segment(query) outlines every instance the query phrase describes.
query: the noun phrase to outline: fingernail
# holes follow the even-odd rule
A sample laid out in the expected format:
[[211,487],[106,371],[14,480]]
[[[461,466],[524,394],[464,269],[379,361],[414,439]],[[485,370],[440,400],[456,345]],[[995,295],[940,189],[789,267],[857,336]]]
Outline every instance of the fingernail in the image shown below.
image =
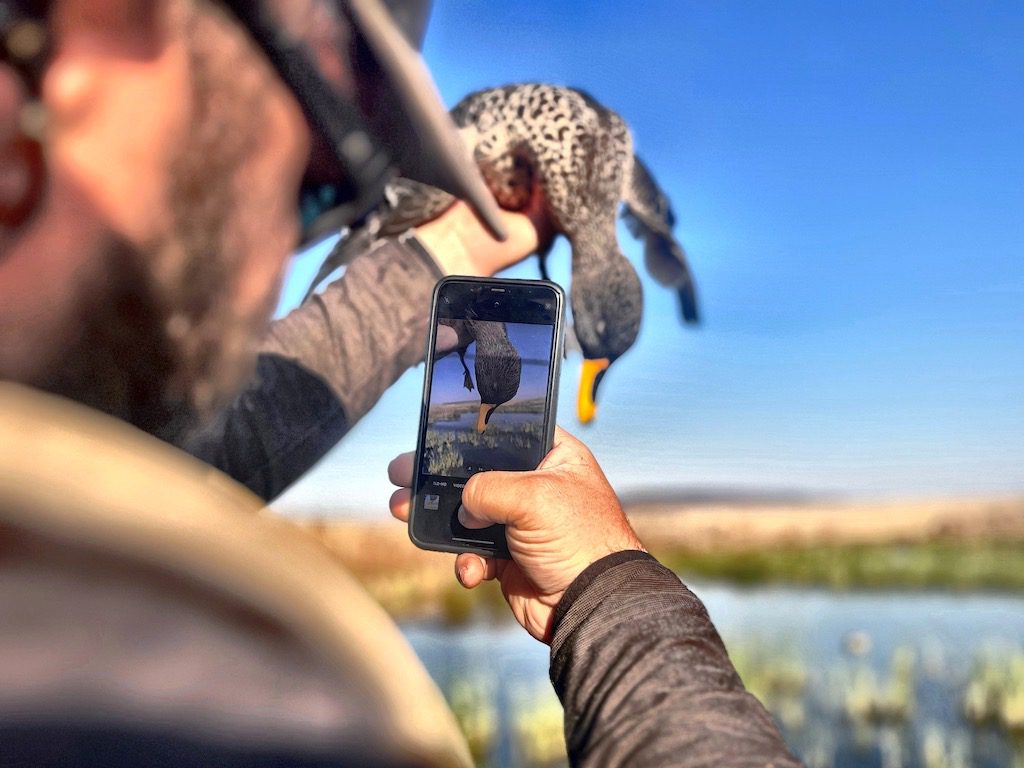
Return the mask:
[[477,530],[490,527],[492,524],[489,522],[476,517],[460,504],[457,516],[459,521],[464,527]]
[[468,566],[463,565],[458,568],[457,576],[461,584],[465,585],[468,574]]

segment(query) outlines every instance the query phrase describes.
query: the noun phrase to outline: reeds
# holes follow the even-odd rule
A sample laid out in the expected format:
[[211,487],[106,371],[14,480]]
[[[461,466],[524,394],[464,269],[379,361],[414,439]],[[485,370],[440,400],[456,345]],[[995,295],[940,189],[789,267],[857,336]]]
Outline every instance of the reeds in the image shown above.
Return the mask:
[[445,696],[468,743],[472,755],[477,764],[485,764],[491,752],[501,724],[495,704],[494,680],[489,676],[479,675],[474,677],[458,676],[452,679],[444,691]]
[[442,475],[457,475],[465,472],[464,450],[481,448],[526,451],[535,450],[543,441],[543,424],[538,414],[538,420],[504,423],[499,419],[494,419],[482,435],[471,429],[428,429],[425,436],[425,453],[426,471],[431,474]]
[[567,765],[568,761],[564,733],[564,712],[548,681],[544,680],[528,684],[519,684],[512,697],[512,731],[520,764],[529,768],[553,768]]
[[975,725],[993,725],[1002,729],[1009,735],[1018,739],[1024,738],[1024,647],[1002,652],[987,650],[978,654],[961,701],[961,707],[964,717]]
[[916,702],[916,653],[908,646],[900,646],[892,653],[887,677],[878,675],[874,669],[866,664],[860,665],[855,669],[850,686],[845,693],[845,713],[857,725],[901,724],[907,721],[913,714]]
[[827,587],[834,590],[863,589],[930,589],[1024,591],[1024,542],[977,541],[959,544],[944,542],[842,545],[806,547],[779,546],[751,552],[735,551],[688,552],[652,548],[652,553],[679,573],[738,584],[757,584],[774,583]]

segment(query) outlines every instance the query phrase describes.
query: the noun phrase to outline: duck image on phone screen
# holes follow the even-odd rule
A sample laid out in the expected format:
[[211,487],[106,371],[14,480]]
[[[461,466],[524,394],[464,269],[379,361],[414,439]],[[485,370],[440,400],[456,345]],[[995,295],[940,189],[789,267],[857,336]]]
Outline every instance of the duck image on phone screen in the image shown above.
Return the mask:
[[425,446],[423,471],[428,474],[467,478],[476,471],[491,469],[534,469],[542,458],[546,401],[553,327],[548,325],[465,319],[441,319],[437,331]]
[[470,281],[452,279],[438,288],[433,319],[433,345],[428,356],[425,387],[425,407],[421,422],[411,535],[416,543],[427,548],[504,550],[504,532],[499,525],[483,531],[466,529],[458,522],[456,514],[466,479],[478,472],[493,470],[530,470],[536,468],[550,446],[554,420],[554,394],[561,343],[561,291],[542,281]]

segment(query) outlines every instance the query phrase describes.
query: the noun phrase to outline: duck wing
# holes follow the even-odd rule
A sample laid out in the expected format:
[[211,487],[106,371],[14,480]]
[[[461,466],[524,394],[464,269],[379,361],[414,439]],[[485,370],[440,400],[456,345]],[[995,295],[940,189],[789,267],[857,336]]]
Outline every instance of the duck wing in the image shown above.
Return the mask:
[[356,256],[367,251],[377,239],[377,231],[380,223],[368,219],[366,223],[343,230],[340,238],[319,268],[316,276],[310,285],[301,303],[305,303],[313,294],[316,288],[331,274],[336,270],[352,261]]
[[675,288],[678,294],[683,318],[688,323],[698,323],[699,315],[695,283],[683,249],[672,233],[675,217],[667,197],[639,157],[634,156],[631,177],[625,189],[623,217],[632,234],[645,242],[645,266],[653,278],[663,286]]
[[348,264],[357,256],[367,251],[380,239],[398,236],[410,229],[438,217],[454,204],[456,198],[450,194],[434,187],[405,178],[397,178],[385,188],[385,199],[378,208],[365,218],[363,222],[343,231],[339,240],[322,264],[303,299],[303,303],[310,297],[318,285],[337,269]]
[[400,178],[388,185],[386,207],[381,216],[378,237],[390,237],[399,235],[414,227],[421,225],[438,217],[452,206],[456,199],[453,195],[434,187],[405,178]]

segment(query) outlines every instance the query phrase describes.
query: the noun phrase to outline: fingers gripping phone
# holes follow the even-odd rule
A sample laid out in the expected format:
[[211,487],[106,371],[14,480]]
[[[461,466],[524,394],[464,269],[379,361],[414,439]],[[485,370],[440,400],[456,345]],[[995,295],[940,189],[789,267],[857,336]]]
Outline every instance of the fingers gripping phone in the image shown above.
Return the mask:
[[409,530],[412,541],[420,548],[509,558],[504,526],[496,525],[483,529],[468,529],[457,520],[462,493],[469,476],[485,470],[534,470],[552,445],[564,331],[564,293],[558,285],[545,281],[448,277],[439,282],[433,294],[423,395],[416,454]]

